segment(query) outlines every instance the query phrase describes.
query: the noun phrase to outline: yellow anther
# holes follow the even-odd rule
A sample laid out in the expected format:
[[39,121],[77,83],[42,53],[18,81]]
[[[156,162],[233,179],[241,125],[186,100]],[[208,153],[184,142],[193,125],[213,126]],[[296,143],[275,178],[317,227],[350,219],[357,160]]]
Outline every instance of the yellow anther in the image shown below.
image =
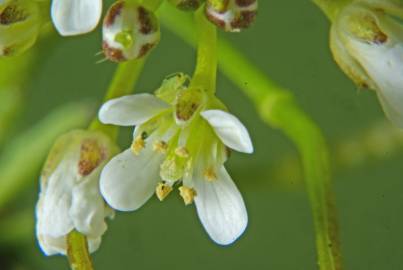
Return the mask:
[[189,156],[189,152],[186,147],[182,146],[175,149],[175,154],[180,157],[184,158],[188,158]]
[[166,142],[162,141],[156,141],[153,145],[153,150],[162,154],[165,154],[166,153],[168,148],[168,144]]
[[204,176],[207,181],[212,182],[216,180],[217,180],[217,175],[215,171],[212,167],[207,168],[204,172]]
[[192,188],[191,188],[184,186],[179,187],[180,195],[183,199],[186,206],[187,205],[192,204],[194,200],[194,197],[198,195],[197,194],[196,191]]
[[139,155],[141,151],[145,146],[145,142],[141,135],[138,135],[134,140],[131,146],[131,148],[132,152],[136,155]]
[[160,201],[162,201],[169,195],[172,190],[172,187],[165,183],[161,182],[157,184],[156,191],[155,190],[156,195]]

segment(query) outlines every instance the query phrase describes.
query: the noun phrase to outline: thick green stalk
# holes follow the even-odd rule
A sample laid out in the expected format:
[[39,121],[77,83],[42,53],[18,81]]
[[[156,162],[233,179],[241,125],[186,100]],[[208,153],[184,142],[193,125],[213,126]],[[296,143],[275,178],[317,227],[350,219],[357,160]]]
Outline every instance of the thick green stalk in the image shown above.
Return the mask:
[[202,9],[196,13],[195,18],[196,25],[198,30],[197,53],[197,63],[195,71],[193,75],[192,81],[192,85],[197,86],[202,86],[210,92],[214,94],[216,87],[217,61],[217,34],[216,27],[207,20]]
[[340,11],[345,5],[349,4],[353,0],[312,0],[326,15],[329,19],[331,21],[333,21],[337,16]]
[[[267,78],[264,73],[257,68],[240,53],[224,40],[219,40],[219,66],[223,73],[242,90],[254,103],[263,120],[271,126],[281,129],[296,145],[301,155],[303,165],[307,191],[309,195],[315,227],[319,267],[323,270],[341,270],[341,262],[336,217],[334,213],[333,200],[330,194],[330,180],[329,159],[326,145],[321,132],[315,124],[300,108],[294,100],[291,93],[278,86]],[[189,18],[164,4],[161,18],[166,27],[191,44],[195,45],[192,24]]]
[[296,144],[302,159],[306,186],[310,199],[315,226],[318,257],[320,269],[327,270],[337,270],[341,269],[340,247],[338,237],[337,223],[330,188],[330,175],[328,151],[321,131],[297,104],[290,93],[272,82],[251,63],[225,41],[221,41],[219,48],[221,70],[253,100],[263,120],[270,125],[280,129]]

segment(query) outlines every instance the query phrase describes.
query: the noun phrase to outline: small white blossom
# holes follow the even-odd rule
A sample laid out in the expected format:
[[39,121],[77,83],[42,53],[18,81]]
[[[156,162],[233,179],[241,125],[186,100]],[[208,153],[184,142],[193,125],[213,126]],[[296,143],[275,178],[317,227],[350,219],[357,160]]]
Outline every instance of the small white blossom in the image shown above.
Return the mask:
[[51,11],[51,15],[53,23],[59,33],[63,36],[69,36],[78,35],[90,32],[97,26],[100,20],[102,13],[102,0],[52,0]]
[[112,208],[122,211],[133,211],[142,206],[155,192],[161,201],[173,190],[174,186],[180,185],[179,190],[185,204],[195,203],[199,217],[210,237],[219,244],[226,245],[235,241],[244,232],[248,221],[246,209],[241,194],[224,167],[229,152],[228,147],[241,152],[252,153],[253,147],[247,130],[237,118],[225,111],[224,105],[216,98],[201,89],[185,86],[186,76],[180,74],[165,81],[155,96],[150,94],[141,94],[123,97],[109,101],[103,105],[99,113],[99,118],[103,123],[127,126],[136,125],[133,143],[131,147],[111,160],[102,171],[100,183],[101,192],[107,202]]
[[63,136],[54,145],[46,163],[41,178],[41,190],[36,210],[37,220],[36,233],[41,248],[46,255],[61,254],[65,255],[67,251],[67,235],[74,230],[78,231],[87,237],[90,252],[94,252],[100,245],[102,236],[107,228],[105,218],[113,216],[113,211],[106,205],[99,191],[99,176],[102,168],[112,155],[117,152],[116,148],[105,135],[98,132],[76,130]]
[[403,25],[402,21],[403,17],[403,6],[401,1],[387,0],[358,0],[349,5],[342,10],[334,23],[331,30],[331,46],[333,54],[336,60],[345,73],[361,87],[375,89],[386,114],[397,126],[403,128]]

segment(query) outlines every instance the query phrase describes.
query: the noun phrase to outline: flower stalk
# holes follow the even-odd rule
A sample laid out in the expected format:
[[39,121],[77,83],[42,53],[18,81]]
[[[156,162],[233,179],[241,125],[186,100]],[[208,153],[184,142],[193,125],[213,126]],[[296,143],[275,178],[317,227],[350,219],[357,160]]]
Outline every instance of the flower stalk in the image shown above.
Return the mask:
[[[341,270],[340,246],[339,245],[336,216],[330,188],[330,174],[328,150],[321,131],[316,125],[295,102],[291,93],[272,82],[257,68],[227,42],[219,40],[219,65],[224,74],[240,88],[254,103],[263,120],[269,125],[280,129],[294,142],[300,153],[304,168],[305,182],[311,205],[316,234],[316,241],[319,267],[323,270]],[[162,22],[172,31],[189,43],[195,45],[190,20],[169,7],[165,4],[164,11],[161,17]]]
[[67,243],[68,247],[67,252],[70,264],[72,270],[92,270],[93,266],[91,258],[88,251],[87,240],[85,236],[76,231],[72,231],[67,237]]
[[204,14],[203,10],[199,10],[195,15],[195,19],[198,35],[197,63],[196,68],[193,76],[192,83],[193,86],[201,86],[206,89],[212,94],[215,94],[216,84],[217,62],[217,34],[216,27],[207,20]]

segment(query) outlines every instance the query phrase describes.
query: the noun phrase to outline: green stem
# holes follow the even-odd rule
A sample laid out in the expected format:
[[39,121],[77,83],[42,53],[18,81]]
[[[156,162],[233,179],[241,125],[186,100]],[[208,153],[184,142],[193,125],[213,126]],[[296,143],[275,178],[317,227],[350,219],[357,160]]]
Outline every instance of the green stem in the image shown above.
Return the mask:
[[87,240],[85,236],[76,231],[73,231],[68,234],[67,239],[67,254],[70,264],[72,270],[90,270],[94,269],[91,258],[88,251],[88,247]]
[[192,80],[192,86],[201,86],[211,93],[214,93],[216,88],[217,59],[217,38],[216,27],[207,20],[202,9],[196,13],[195,17],[195,21],[197,26],[198,31],[197,60],[196,68]]
[[[144,60],[142,59],[140,60],[133,60],[119,64],[115,73],[112,81],[109,87],[105,96],[104,101],[112,99],[132,93],[134,86],[137,81],[142,70],[144,64]],[[108,135],[114,140],[116,139],[118,132],[118,127],[113,125],[106,125],[101,123],[97,117],[91,122],[90,128],[92,130],[98,130],[103,132]]]
[[[338,237],[337,224],[330,188],[330,176],[328,151],[322,133],[312,120],[303,112],[294,100],[291,93],[278,86],[267,78],[264,73],[257,68],[227,42],[219,40],[219,65],[224,74],[244,91],[247,96],[253,101],[263,120],[268,124],[280,129],[294,142],[300,153],[303,163],[306,186],[311,205],[315,227],[319,267],[323,270],[341,270],[341,260]],[[191,21],[186,17],[164,4],[161,18],[166,27],[189,43],[194,45],[194,38]]]
[[353,0],[312,0],[326,15],[329,19],[330,21],[334,21],[340,11],[345,5],[349,4]]

